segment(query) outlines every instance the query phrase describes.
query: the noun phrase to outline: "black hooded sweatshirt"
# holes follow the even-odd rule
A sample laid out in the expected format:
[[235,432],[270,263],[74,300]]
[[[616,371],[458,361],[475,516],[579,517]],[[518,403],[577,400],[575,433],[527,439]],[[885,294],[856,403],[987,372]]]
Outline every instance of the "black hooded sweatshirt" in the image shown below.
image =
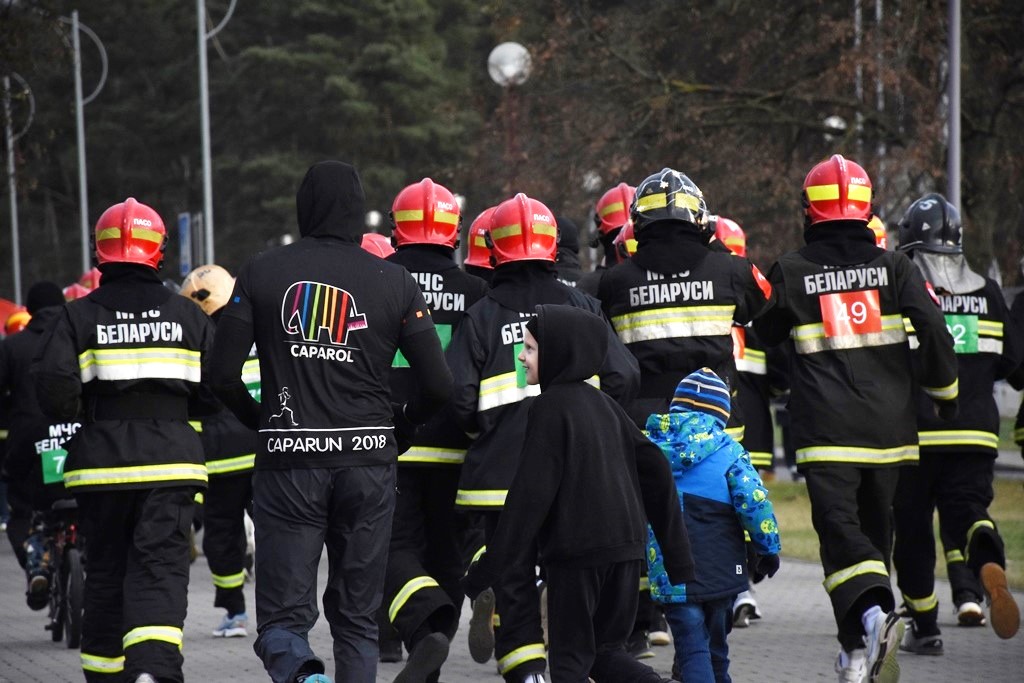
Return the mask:
[[[375,257],[359,247],[364,228],[364,193],[354,167],[334,160],[312,165],[297,192],[297,216],[302,240],[255,256],[241,270],[234,291],[218,325],[209,377],[213,389],[244,423],[259,430],[255,469],[275,469],[372,465],[393,463],[397,450],[389,388],[390,369],[396,350],[400,349],[417,376],[418,391],[394,419],[421,424],[448,399],[452,380],[420,288],[405,268]],[[260,360],[262,403],[250,397],[239,374],[254,340]]]
[[[481,560],[471,569],[466,586],[470,594],[493,584],[518,549],[537,539],[543,564],[582,568],[644,559],[647,523],[648,519],[657,535],[667,534],[666,566],[673,582],[693,579],[693,559],[672,476],[662,452],[643,435],[613,399],[583,381],[597,373],[606,352],[605,322],[598,316],[578,308],[558,305],[537,305],[537,318],[527,326],[538,342],[540,395],[530,408],[521,465],[507,497],[496,532]],[[576,337],[592,340],[586,345],[573,344]]]

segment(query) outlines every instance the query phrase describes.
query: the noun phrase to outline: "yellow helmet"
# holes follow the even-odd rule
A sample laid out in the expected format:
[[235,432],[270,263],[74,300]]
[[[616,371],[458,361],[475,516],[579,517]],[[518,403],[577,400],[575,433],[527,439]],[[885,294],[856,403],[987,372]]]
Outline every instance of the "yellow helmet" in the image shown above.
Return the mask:
[[211,315],[227,304],[234,287],[235,279],[223,268],[217,265],[210,264],[197,267],[186,276],[182,284],[180,294],[189,298],[196,302],[207,315]]

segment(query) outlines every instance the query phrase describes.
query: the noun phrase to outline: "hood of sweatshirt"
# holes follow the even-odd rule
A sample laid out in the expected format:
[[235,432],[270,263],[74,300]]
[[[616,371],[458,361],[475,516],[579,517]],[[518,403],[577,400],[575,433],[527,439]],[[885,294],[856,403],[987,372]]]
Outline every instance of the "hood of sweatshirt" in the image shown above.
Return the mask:
[[302,237],[331,237],[347,241],[358,242],[366,231],[365,224],[365,197],[359,176],[354,167],[340,161],[324,161],[311,166],[302,181],[296,196],[298,227]]
[[646,425],[647,437],[660,448],[669,460],[673,472],[685,471],[694,467],[721,448],[728,437],[715,418],[711,415],[705,413],[685,411],[649,415]]
[[607,324],[601,317],[577,307],[550,304],[536,306],[536,321],[529,328],[538,341],[539,381],[542,392],[554,384],[581,382],[597,374],[604,361],[607,349],[608,337]]

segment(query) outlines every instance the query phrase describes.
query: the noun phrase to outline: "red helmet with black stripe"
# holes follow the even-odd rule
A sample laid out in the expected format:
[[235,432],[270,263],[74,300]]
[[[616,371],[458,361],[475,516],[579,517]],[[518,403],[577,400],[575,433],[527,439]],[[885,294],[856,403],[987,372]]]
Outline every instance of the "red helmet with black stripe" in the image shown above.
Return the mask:
[[96,256],[99,264],[116,262],[141,264],[158,270],[162,264],[167,238],[163,221],[154,209],[130,197],[124,201],[110,207],[102,214],[95,227],[94,238]]
[[520,192],[512,198],[501,203],[492,214],[490,229],[487,236],[495,261],[495,265],[501,265],[508,262],[532,260],[555,261],[557,248],[557,225],[554,215],[548,207],[541,202]]
[[394,230],[393,234],[396,246],[402,246],[410,244],[431,244],[454,248],[457,244],[461,217],[459,205],[451,191],[427,177],[419,182],[405,187],[396,197],[393,203],[391,214]]
[[813,167],[806,177],[803,186],[803,204],[808,225],[814,225],[822,222],[844,220],[868,221],[871,215],[872,187],[871,181],[866,172],[860,165],[837,154]]
[[489,231],[491,218],[498,207],[489,207],[479,214],[470,227],[468,237],[468,250],[464,264],[486,269],[492,269],[491,256],[491,251],[488,241],[487,235]]

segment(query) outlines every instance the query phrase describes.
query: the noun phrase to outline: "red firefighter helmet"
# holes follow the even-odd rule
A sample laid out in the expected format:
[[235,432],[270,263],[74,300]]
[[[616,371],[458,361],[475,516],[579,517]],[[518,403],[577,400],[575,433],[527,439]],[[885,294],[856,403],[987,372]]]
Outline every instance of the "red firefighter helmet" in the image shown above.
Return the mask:
[[715,227],[715,237],[720,241],[732,252],[737,255],[742,257],[746,257],[746,238],[745,233],[741,227],[734,221],[723,216],[714,216],[710,218]]
[[809,226],[822,222],[842,220],[855,220],[867,222],[871,215],[872,186],[870,178],[861,166],[837,154],[813,167],[806,177],[803,186],[803,204]]
[[391,240],[387,237],[378,233],[363,233],[361,240],[361,247],[366,251],[381,258],[386,258],[395,252],[395,248],[392,245]]
[[630,207],[634,198],[636,188],[623,182],[606,191],[598,201],[595,210],[594,222],[599,231],[603,235],[621,227],[630,219]]
[[616,262],[620,263],[630,258],[635,254],[637,245],[634,228],[632,220],[628,220],[614,238],[613,243],[615,250]]
[[496,265],[517,261],[536,260],[555,262],[557,247],[557,225],[554,215],[550,209],[541,202],[519,192],[516,196],[499,204],[492,215],[490,228],[487,237]]
[[491,250],[488,244],[487,236],[490,226],[491,218],[498,207],[490,207],[480,213],[470,226],[468,237],[468,250],[464,264],[481,268],[492,269],[491,256]]
[[98,268],[93,267],[92,269],[82,274],[78,281],[78,284],[91,291],[99,287],[101,277],[101,273]]
[[142,264],[159,271],[163,259],[163,254],[166,247],[166,230],[162,220],[155,210],[129,196],[124,202],[111,206],[102,214],[95,227],[94,236],[96,256],[99,264],[115,262]]
[[83,297],[89,294],[91,290],[77,283],[73,283],[62,290],[66,301],[72,301]]
[[867,226],[874,233],[876,246],[883,249],[887,249],[888,242],[887,237],[887,229],[885,224],[877,215],[873,215],[868,222]]
[[461,217],[459,206],[453,194],[445,187],[435,183],[429,178],[425,178],[419,182],[405,187],[396,197],[392,205],[391,216],[394,227],[394,238],[396,246],[402,246],[410,244],[433,244],[454,248],[457,244]]
[[21,331],[27,326],[31,319],[31,316],[27,310],[22,309],[15,311],[9,315],[5,322],[4,331],[6,335],[11,335]]

